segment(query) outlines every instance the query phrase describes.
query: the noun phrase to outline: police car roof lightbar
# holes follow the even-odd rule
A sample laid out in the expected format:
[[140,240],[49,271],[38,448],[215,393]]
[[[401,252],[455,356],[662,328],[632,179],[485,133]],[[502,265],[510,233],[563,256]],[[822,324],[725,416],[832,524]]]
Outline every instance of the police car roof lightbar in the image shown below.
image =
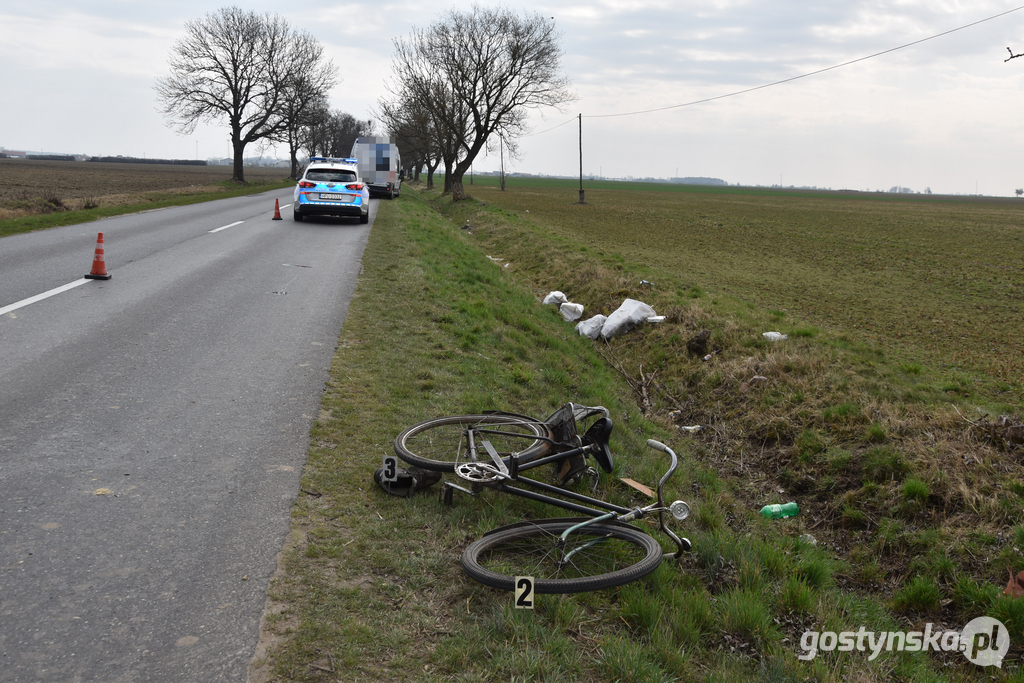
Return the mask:
[[342,163],[357,164],[359,159],[355,158],[337,158],[327,157],[315,156],[310,158],[310,162],[331,162]]

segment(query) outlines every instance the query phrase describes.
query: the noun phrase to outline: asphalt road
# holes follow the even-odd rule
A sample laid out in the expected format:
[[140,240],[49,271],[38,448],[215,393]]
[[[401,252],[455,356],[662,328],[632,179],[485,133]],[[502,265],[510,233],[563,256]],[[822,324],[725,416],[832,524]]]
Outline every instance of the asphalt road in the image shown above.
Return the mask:
[[[314,418],[359,269],[370,226],[336,218],[293,223],[290,190],[156,211],[0,239],[0,309],[78,280],[91,269],[97,233],[104,232],[108,281],[93,280],[0,315],[0,681],[243,681],[256,645],[267,585],[285,537]],[[280,199],[284,221],[272,221],[275,197]]]

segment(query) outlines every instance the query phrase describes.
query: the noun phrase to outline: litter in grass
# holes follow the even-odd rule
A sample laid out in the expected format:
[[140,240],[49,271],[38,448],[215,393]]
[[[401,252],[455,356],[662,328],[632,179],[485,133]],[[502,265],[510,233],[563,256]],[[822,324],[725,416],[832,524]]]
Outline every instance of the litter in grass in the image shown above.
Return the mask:
[[608,318],[601,314],[599,314],[581,322],[576,325],[575,329],[580,336],[584,336],[593,339],[597,339],[605,322]]
[[[657,324],[665,321],[666,317],[657,315],[654,309],[644,302],[628,298],[609,316],[597,315],[576,325],[576,331],[581,335],[596,340],[599,336],[606,339],[625,333],[642,323]],[[541,302],[546,305],[558,305],[563,318],[569,323],[578,320],[582,317],[584,305],[570,302],[563,292],[555,290],[548,293]]]
[[559,310],[563,318],[568,322],[576,321],[582,317],[584,306],[581,304],[567,302],[560,305]]
[[546,305],[552,304],[556,304],[560,305],[569,301],[563,292],[555,290],[551,292],[544,298],[542,303]]
[[769,340],[774,342],[788,339],[788,336],[779,332],[775,331],[763,332],[763,336]]
[[608,318],[603,325],[600,335],[605,340],[627,332],[656,314],[655,310],[646,303],[633,299],[627,298]]
[[620,478],[621,481],[628,486],[642,493],[650,498],[656,498],[655,492],[648,487],[630,478]]
[[[703,328],[700,332],[689,339],[686,344],[687,349],[691,354],[700,356],[707,353],[707,349],[711,334],[711,331]],[[707,356],[704,360],[710,360]]]
[[768,378],[760,375],[754,375],[750,380],[742,382],[740,386],[740,392],[744,393],[752,387],[768,382]]
[[760,511],[761,515],[768,519],[782,519],[795,516],[799,513],[799,508],[797,502],[790,502],[785,504],[773,504],[765,505]]
[[1009,580],[1006,587],[1003,592],[1006,596],[1013,598],[1018,598],[1024,595],[1024,571],[1019,572],[1015,577],[1008,566]]

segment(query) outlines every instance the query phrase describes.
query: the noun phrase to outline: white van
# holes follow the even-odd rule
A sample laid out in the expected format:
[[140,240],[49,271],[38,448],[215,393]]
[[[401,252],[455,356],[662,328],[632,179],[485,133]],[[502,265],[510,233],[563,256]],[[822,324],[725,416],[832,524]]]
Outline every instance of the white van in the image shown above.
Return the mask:
[[382,196],[392,199],[400,195],[401,179],[401,164],[399,151],[396,145],[391,143],[388,136],[357,137],[350,156],[358,160],[358,168],[361,179],[368,185],[370,196]]

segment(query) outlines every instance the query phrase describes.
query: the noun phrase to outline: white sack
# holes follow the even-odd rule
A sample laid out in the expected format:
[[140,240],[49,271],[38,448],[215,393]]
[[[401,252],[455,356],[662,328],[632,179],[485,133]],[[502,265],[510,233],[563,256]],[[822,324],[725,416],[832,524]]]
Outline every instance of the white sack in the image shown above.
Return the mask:
[[575,328],[579,335],[593,339],[597,339],[607,318],[606,316],[599,314],[587,320],[578,323]]
[[584,306],[579,303],[562,303],[559,310],[564,320],[571,322],[577,320],[582,317]]
[[606,339],[626,332],[644,321],[649,317],[656,315],[655,310],[645,303],[632,299],[626,299],[615,312],[610,315],[602,327],[601,336]]
[[764,337],[773,342],[788,339],[787,335],[781,333],[776,331],[764,332],[763,335]]
[[560,304],[569,302],[566,295],[560,291],[552,291],[543,299],[543,304]]

